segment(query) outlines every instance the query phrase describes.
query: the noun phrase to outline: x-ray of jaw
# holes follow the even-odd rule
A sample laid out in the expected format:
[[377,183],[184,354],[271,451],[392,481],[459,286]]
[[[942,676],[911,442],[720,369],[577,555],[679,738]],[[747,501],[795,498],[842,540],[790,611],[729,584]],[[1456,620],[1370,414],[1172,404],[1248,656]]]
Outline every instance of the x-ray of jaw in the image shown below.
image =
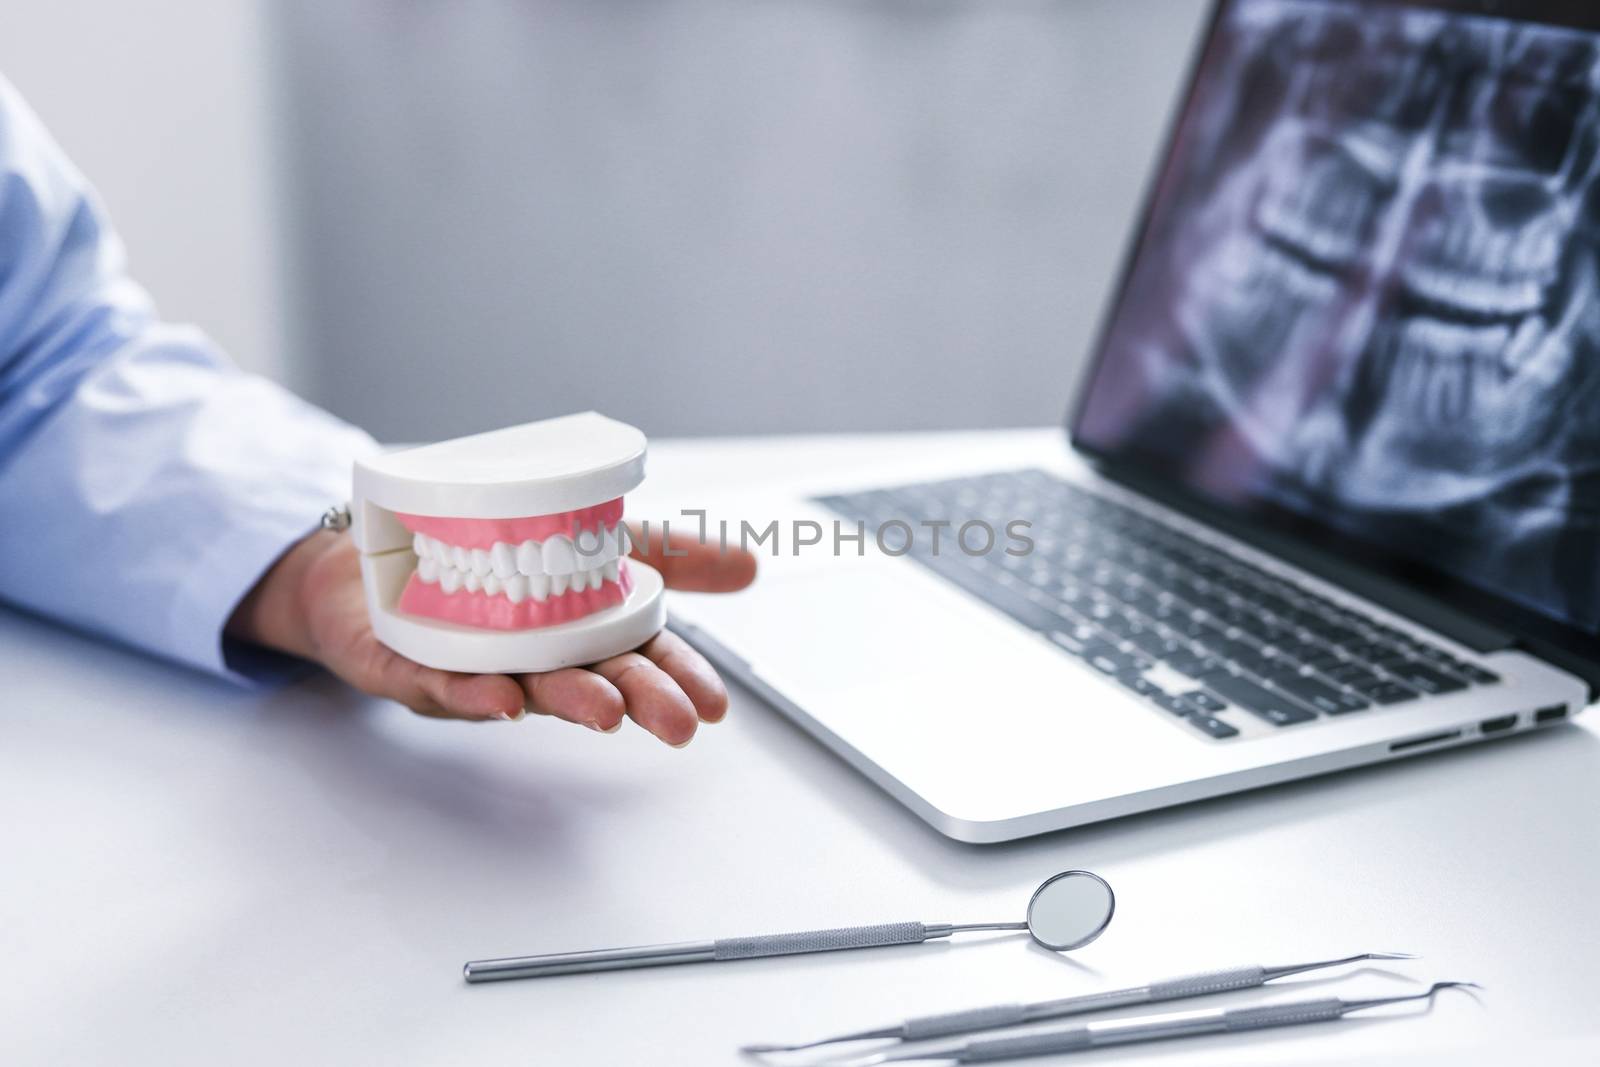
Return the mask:
[[1592,34],[1431,11],[1361,8],[1311,0],[1250,0],[1236,5],[1204,65],[1171,167],[1161,182],[1138,263],[1110,331],[1079,433],[1113,453],[1124,440],[1158,441],[1159,459],[1204,491],[1236,501],[1266,499],[1439,566],[1541,610],[1591,628],[1597,623],[1596,527],[1600,517],[1600,299],[1600,50]]

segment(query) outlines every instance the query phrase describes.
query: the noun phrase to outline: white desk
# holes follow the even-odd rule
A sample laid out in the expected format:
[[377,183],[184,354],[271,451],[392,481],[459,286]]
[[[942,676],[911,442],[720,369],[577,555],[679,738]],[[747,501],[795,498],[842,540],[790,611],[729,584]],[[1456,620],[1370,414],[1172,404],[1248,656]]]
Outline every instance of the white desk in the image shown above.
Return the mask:
[[[1600,961],[1600,745],[1593,723],[996,847],[947,842],[749,695],[736,692],[731,716],[677,752],[631,728],[607,737],[542,719],[477,726],[426,721],[319,679],[268,695],[246,693],[0,610],[0,1063],[331,1063],[736,1064],[740,1041],[808,1037],[991,1000],[1053,996],[1239,962],[1281,963],[1390,947],[1427,955],[1404,973],[1484,982],[1482,1004],[1448,994],[1422,1019],[1354,1022],[1093,1053],[1070,1062],[1343,1063],[1385,1052],[1412,1062],[1595,1062]],[[895,920],[965,921],[1018,918],[1032,885],[1063,866],[1087,866],[1109,877],[1120,895],[1116,921],[1100,942],[1064,959],[1010,937],[791,959],[671,968],[468,987],[459,976],[466,958]],[[772,466],[851,470],[956,452],[967,462],[1018,462],[1058,444],[1049,433],[659,444],[652,454],[651,501],[736,483]],[[1279,983],[1279,995],[1381,994],[1411,987],[1371,971],[1344,982]]]

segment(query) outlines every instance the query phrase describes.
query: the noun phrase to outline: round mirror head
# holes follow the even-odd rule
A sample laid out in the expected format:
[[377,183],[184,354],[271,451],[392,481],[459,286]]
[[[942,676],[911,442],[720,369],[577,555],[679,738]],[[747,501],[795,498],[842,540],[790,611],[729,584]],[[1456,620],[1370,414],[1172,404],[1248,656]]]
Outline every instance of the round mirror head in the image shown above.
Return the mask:
[[1070,870],[1052,876],[1037,889],[1029,903],[1027,911],[1027,925],[1032,938],[1041,945],[1055,951],[1066,951],[1084,946],[1096,939],[1109,924],[1114,913],[1115,897],[1108,883],[1088,870]]

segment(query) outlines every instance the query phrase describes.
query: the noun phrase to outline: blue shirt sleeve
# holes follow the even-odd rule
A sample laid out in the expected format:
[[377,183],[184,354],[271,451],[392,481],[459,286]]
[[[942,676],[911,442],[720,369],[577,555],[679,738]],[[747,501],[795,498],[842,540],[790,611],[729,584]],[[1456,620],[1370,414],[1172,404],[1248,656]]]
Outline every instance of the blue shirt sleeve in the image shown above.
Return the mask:
[[348,499],[352,458],[375,448],[368,436],[264,379],[238,371],[197,329],[160,322],[148,297],[125,273],[123,252],[96,198],[10,84],[0,77],[0,600],[237,681],[264,681],[282,674],[288,662],[224,640],[223,629],[236,604],[280,555],[314,528],[323,509]]

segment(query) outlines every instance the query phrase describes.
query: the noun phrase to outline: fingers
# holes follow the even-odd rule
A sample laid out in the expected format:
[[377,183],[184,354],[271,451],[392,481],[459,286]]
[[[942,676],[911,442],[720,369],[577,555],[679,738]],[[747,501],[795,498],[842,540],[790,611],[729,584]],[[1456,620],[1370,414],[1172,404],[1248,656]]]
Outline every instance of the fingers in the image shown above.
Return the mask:
[[631,554],[659,571],[668,587],[686,591],[729,592],[744,588],[752,582],[756,573],[756,557],[750,552],[735,546],[722,547],[713,543],[701,543],[695,534],[679,531],[664,540],[659,529],[651,526],[646,539],[638,528],[630,526]]
[[668,631],[663,631],[638,650],[675,682],[690,701],[701,720],[714,723],[724,718],[728,708],[728,693],[720,678],[710,664],[680,637]]
[[716,722],[725,717],[729,701],[726,689],[710,664],[677,635],[664,631],[637,651],[603,661],[585,670],[573,669],[519,676],[531,710],[609,733],[617,729],[625,715],[666,743],[680,748],[694,736],[698,721]]
[[503,675],[475,675],[441,671],[425,667],[390,652],[391,661],[381,673],[377,684],[363,687],[382,696],[397,700],[420,714],[436,717],[476,720],[515,720],[523,715],[524,697],[521,687],[510,677]]
[[674,679],[644,655],[631,652],[595,664],[590,669],[617,689],[626,703],[627,714],[640,726],[667,744],[682,748],[692,739],[698,724],[698,717],[694,704]]
[[587,669],[569,668],[541,674],[524,674],[517,678],[525,695],[529,710],[539,714],[549,715],[603,732],[613,732],[620,726],[625,710],[623,694],[607,679]]

